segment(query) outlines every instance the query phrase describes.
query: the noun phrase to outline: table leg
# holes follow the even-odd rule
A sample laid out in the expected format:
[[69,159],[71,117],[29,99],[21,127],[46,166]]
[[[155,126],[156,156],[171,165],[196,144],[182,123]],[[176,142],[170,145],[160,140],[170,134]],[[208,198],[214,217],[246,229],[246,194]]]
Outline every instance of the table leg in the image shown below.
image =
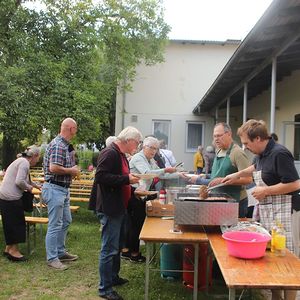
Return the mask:
[[229,288],[229,300],[234,300],[235,298],[235,296],[236,292],[234,288]]
[[194,281],[193,296],[193,300],[197,300],[198,286],[198,271],[199,253],[199,244],[194,244]]
[[212,258],[212,252],[209,242],[207,245],[207,254],[206,271],[206,287],[205,289],[207,294],[208,294],[210,281],[211,264]]
[[150,253],[150,243],[148,242],[146,242],[146,255],[145,272],[145,300],[148,300],[149,296],[149,275]]

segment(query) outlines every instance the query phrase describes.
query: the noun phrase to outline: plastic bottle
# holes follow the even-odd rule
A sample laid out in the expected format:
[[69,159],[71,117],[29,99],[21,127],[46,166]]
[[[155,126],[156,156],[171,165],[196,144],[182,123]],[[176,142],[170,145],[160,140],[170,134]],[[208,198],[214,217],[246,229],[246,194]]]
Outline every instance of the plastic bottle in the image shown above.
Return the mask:
[[159,203],[162,204],[166,204],[166,191],[165,189],[161,189],[159,195]]
[[276,232],[275,241],[275,255],[280,256],[285,256],[286,252],[286,233],[284,229],[282,224],[279,224]]
[[276,235],[278,228],[277,224],[275,222],[272,226],[271,231],[271,245],[270,249],[272,253],[275,253],[275,249]]

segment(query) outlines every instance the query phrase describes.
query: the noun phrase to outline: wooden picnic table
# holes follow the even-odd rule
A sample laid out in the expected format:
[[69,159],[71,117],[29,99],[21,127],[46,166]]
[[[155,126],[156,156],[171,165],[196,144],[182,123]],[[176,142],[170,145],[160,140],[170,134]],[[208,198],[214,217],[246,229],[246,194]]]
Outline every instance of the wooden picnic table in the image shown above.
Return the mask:
[[285,256],[281,257],[267,250],[265,256],[259,259],[242,259],[231,256],[228,253],[225,240],[222,237],[220,233],[207,233],[210,244],[213,252],[221,271],[226,284],[229,289],[229,300],[235,299],[235,293],[236,289],[290,289],[300,290],[300,259],[287,250]]
[[[150,263],[155,255],[150,259],[150,245],[154,243],[188,244],[192,244],[195,248],[194,255],[194,278],[193,299],[196,300],[198,291],[198,269],[199,247],[199,243],[208,243],[207,236],[205,232],[194,231],[190,229],[185,230],[178,233],[172,231],[174,227],[174,220],[165,219],[154,217],[147,217],[144,222],[143,227],[140,234],[140,239],[144,241],[146,245],[146,259],[145,282],[145,299],[147,300],[149,297],[149,279]],[[173,270],[174,272],[177,270]]]

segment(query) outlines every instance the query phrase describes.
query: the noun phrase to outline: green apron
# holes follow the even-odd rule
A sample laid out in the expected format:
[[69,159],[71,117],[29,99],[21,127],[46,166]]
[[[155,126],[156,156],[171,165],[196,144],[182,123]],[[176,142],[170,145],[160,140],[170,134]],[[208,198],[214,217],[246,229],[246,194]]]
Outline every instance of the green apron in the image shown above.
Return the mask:
[[[238,170],[237,168],[233,166],[229,156],[231,152],[233,145],[232,143],[231,145],[227,152],[226,151],[226,156],[222,157],[219,157],[215,156],[212,168],[211,176],[211,180],[212,179],[219,177],[224,177],[230,174],[237,172]],[[229,195],[234,199],[238,201],[240,200],[240,198],[241,186],[231,185],[227,185],[229,186],[225,186],[218,188],[214,189],[213,192],[221,193],[225,193]]]

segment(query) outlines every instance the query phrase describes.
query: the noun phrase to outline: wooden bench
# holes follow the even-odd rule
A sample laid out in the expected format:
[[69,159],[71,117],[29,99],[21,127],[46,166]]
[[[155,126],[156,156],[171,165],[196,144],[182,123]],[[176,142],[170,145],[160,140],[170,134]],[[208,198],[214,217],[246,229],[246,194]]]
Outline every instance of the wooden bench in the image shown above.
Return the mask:
[[70,201],[77,202],[89,202],[89,195],[86,197],[72,196],[70,197]]
[[[36,224],[41,224],[39,225],[48,224],[48,218],[44,217],[39,217],[25,216],[26,228],[26,234],[27,246],[27,250],[28,254],[31,254],[34,250],[36,247]],[[30,232],[32,228],[34,247],[32,251],[30,250],[31,246],[30,239]]]
[[220,233],[207,233],[209,241],[215,257],[219,266],[226,284],[229,289],[229,300],[235,299],[236,289],[275,289],[300,290],[300,259],[286,249],[286,256],[282,257],[279,257],[267,250],[265,256],[259,259],[240,259],[228,255],[226,244]]
[[[46,209],[47,207],[44,203],[40,203],[40,202],[38,203],[34,203],[33,206],[40,209]],[[76,213],[80,208],[80,206],[76,206],[70,205],[70,210],[72,213]]]

